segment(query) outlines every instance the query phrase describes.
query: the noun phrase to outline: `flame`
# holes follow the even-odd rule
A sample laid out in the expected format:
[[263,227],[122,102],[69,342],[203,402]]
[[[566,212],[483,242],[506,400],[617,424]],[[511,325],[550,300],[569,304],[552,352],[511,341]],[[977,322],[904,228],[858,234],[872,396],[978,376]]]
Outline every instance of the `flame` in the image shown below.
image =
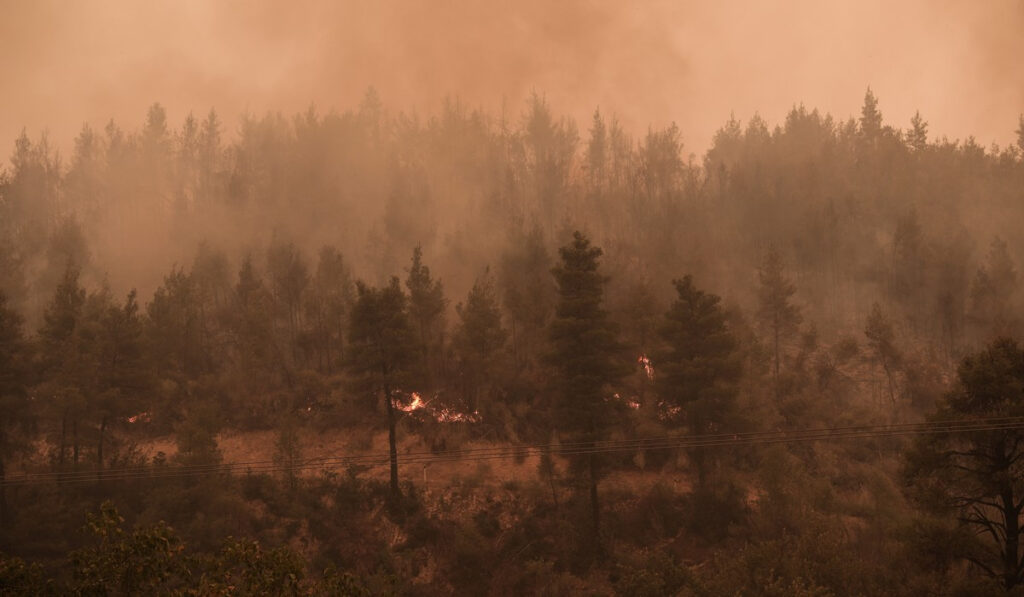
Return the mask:
[[408,405],[404,405],[396,401],[393,401],[395,408],[403,412],[413,412],[427,406],[418,392],[413,392],[409,395],[412,399]]
[[481,418],[478,411],[474,411],[473,413],[463,413],[445,408],[443,408],[437,412],[435,417],[437,421],[442,423],[455,422],[460,422],[475,423],[479,422]]
[[643,368],[648,379],[653,381],[654,377],[654,369],[650,359],[646,354],[642,354],[638,357],[637,361]]
[[[417,392],[413,392],[408,395],[411,399],[407,405],[393,398],[393,404],[397,410],[407,413],[413,413],[419,411],[426,413],[440,423],[478,423],[483,419],[477,410],[471,413],[461,412],[452,408],[446,407],[433,408],[429,404],[435,400],[426,400]],[[403,395],[402,391],[397,391],[395,395]]]
[[619,393],[615,393],[609,398],[605,398],[606,401],[612,400],[624,402],[629,408],[635,410],[639,409],[641,405],[639,401],[637,396],[632,396],[627,399],[623,399]]
[[129,423],[132,424],[139,422],[143,422],[147,423],[151,421],[151,414],[147,411],[129,417],[125,420]]
[[668,421],[677,418],[682,411],[682,407],[667,404],[663,402],[658,402],[659,410],[659,419],[663,421]]

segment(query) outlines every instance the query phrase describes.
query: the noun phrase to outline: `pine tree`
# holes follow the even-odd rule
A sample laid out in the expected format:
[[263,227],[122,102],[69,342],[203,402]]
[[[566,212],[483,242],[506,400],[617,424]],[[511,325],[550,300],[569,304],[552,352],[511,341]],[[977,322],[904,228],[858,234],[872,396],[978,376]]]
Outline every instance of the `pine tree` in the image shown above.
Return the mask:
[[86,348],[82,346],[76,333],[82,322],[86,299],[86,292],[79,284],[79,272],[70,262],[66,267],[64,275],[44,313],[43,323],[39,331],[42,351],[42,373],[44,381],[37,390],[43,397],[43,406],[49,415],[60,420],[57,461],[62,467],[65,462],[69,425],[73,440],[73,460],[77,466],[78,460],[77,424],[84,412],[83,393],[91,369]]
[[406,282],[409,293],[408,309],[410,318],[417,331],[419,347],[421,352],[425,378],[428,386],[433,386],[442,370],[440,359],[444,344],[445,318],[445,310],[447,303],[441,282],[432,278],[429,267],[424,264],[422,258],[422,248],[418,245],[413,252],[412,261]]
[[911,148],[918,152],[922,151],[927,148],[927,135],[928,123],[923,120],[918,110],[911,120],[912,128],[907,131],[907,141]]
[[151,301],[147,306],[147,317],[146,336],[158,375],[172,379],[182,383],[186,380],[194,380],[207,369],[210,360],[207,348],[201,344],[200,321],[200,303],[195,281],[190,274],[175,266],[164,278],[163,284],[156,290]]
[[[273,390],[275,385],[279,385],[279,374],[287,377],[289,373],[282,350],[273,331],[273,298],[256,269],[251,258],[247,255],[242,262],[233,292],[232,309],[224,313],[225,326],[228,330],[237,373],[242,376],[243,386],[251,397]],[[250,415],[254,409],[249,405]]]
[[878,108],[878,102],[870,87],[866,91],[859,121],[861,134],[865,139],[870,140],[876,139],[880,135],[882,128],[882,115]]
[[896,372],[902,361],[902,355],[895,345],[895,335],[892,325],[885,316],[878,303],[874,303],[871,312],[868,317],[864,331],[873,360],[882,367],[887,380],[889,397],[894,409],[897,404],[895,381]]
[[6,296],[0,291],[0,528],[6,527],[10,517],[7,500],[5,481],[5,461],[14,454],[30,445],[22,432],[27,427],[31,417],[28,387],[30,382],[29,355],[29,346],[24,337],[23,330],[23,321],[20,315],[8,306]]
[[473,409],[477,408],[482,388],[488,380],[493,378],[500,353],[507,339],[507,334],[502,326],[501,315],[495,294],[493,281],[488,272],[477,279],[469,293],[465,304],[459,304],[456,309],[460,322],[454,334],[452,345],[457,358],[464,389],[463,392],[466,403]]
[[990,338],[1010,334],[1015,326],[1012,317],[1012,302],[1019,285],[1017,273],[1005,242],[997,237],[992,240],[986,263],[977,270],[972,289],[972,317],[975,322],[987,328],[983,333]]
[[774,248],[770,248],[759,270],[759,278],[760,284],[758,294],[759,304],[758,317],[764,329],[768,332],[772,346],[774,379],[777,390],[784,347],[783,343],[797,331],[802,319],[799,307],[792,303],[792,298],[796,291],[795,286],[786,275],[781,256]]
[[518,235],[512,239],[511,248],[502,258],[499,276],[503,305],[509,315],[512,353],[517,370],[522,370],[536,356],[534,352],[539,344],[541,332],[547,324],[554,306],[555,290],[548,273],[551,266],[551,257],[544,245],[542,230],[535,226],[528,234]]
[[[612,393],[611,386],[629,372],[628,359],[622,352],[617,336],[617,330],[602,307],[604,288],[607,278],[598,271],[602,249],[593,246],[583,233],[574,232],[572,242],[558,250],[562,261],[552,271],[559,287],[559,297],[554,318],[549,327],[550,352],[548,360],[555,369],[554,388],[556,392],[555,420],[559,429],[586,448],[596,447],[607,435],[613,422],[614,405],[609,399]],[[594,538],[598,541],[600,530],[600,507],[598,495],[598,482],[603,473],[600,454],[592,452],[583,457],[574,457],[576,468],[585,467],[590,493]]]
[[292,356],[297,358],[297,348],[296,344],[301,323],[301,308],[304,294],[310,282],[308,267],[303,256],[293,243],[275,243],[267,251],[267,271],[277,308],[284,317],[286,324],[288,344],[292,347]]
[[[657,374],[655,384],[659,397],[668,408],[668,413],[678,412],[678,416],[668,418],[675,425],[685,424],[691,433],[698,434],[718,433],[733,430],[737,421],[736,399],[741,368],[739,359],[736,353],[737,343],[729,329],[718,296],[706,293],[694,286],[691,276],[686,276],[681,280],[673,281],[678,296],[666,314],[659,331],[664,348],[655,355]],[[691,458],[696,466],[699,482],[704,485],[708,466],[708,455],[704,450],[691,450]]]
[[[1024,528],[1019,520],[1024,506],[1024,433],[1018,428],[1002,429],[920,435],[908,453],[904,470],[912,495],[924,506],[952,518],[969,532],[973,540],[965,542],[957,551],[984,573],[999,581],[1008,592],[1024,583],[1024,555],[1021,551]],[[929,419],[935,421],[1018,418],[1024,415],[1024,401],[1020,390],[1024,385],[1024,351],[1015,340],[1001,338],[991,343],[983,350],[964,359],[959,367],[957,384],[941,401]]]
[[586,161],[589,180],[592,192],[599,192],[603,189],[606,178],[606,169],[608,158],[608,149],[607,128],[599,110],[595,110],[590,131],[590,137],[586,151]]
[[403,292],[398,277],[393,277],[389,285],[378,289],[357,281],[357,298],[350,315],[350,337],[351,349],[348,364],[354,379],[356,389],[373,396],[383,396],[386,410],[389,436],[390,470],[390,485],[393,498],[399,496],[396,436],[396,410],[393,401],[394,395],[408,379],[410,367],[415,357],[415,336],[407,312],[407,298]]
[[136,298],[136,293],[133,289],[128,295],[123,306],[109,305],[104,314],[101,322],[98,352],[99,372],[97,395],[90,410],[93,416],[99,418],[99,431],[97,449],[97,468],[103,468],[104,442],[108,425],[113,420],[126,417],[139,412],[142,408],[144,397],[149,386],[149,374],[143,348],[143,327]]
[[1019,115],[1019,125],[1016,131],[1017,136],[1016,143],[1021,152],[1024,152],[1024,115]]
[[332,373],[338,364],[345,359],[345,339],[348,314],[354,299],[354,287],[348,267],[340,252],[335,247],[323,246],[320,252],[316,272],[313,278],[312,291],[306,304],[307,316],[314,327],[315,344],[317,348],[320,369]]

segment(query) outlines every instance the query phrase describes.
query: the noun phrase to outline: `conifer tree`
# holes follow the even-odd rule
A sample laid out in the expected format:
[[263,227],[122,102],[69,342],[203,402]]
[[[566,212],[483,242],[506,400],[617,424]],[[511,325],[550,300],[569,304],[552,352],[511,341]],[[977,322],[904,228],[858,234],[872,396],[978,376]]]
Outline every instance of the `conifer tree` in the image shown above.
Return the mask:
[[517,235],[511,240],[511,248],[502,258],[499,276],[503,305],[509,315],[511,343],[513,357],[517,370],[523,369],[534,358],[540,335],[546,325],[554,307],[555,289],[547,272],[551,266],[551,257],[543,242],[543,233],[539,227],[534,227],[529,233]]
[[[674,417],[669,414],[669,421],[676,425],[685,424],[692,434],[705,434],[723,432],[736,423],[736,398],[741,370],[739,358],[736,353],[736,341],[729,329],[718,296],[696,289],[690,275],[673,282],[678,296],[666,314],[658,333],[665,346],[655,357],[657,376],[655,382],[659,397],[669,409],[667,413],[678,412]],[[691,449],[691,458],[696,467],[699,481],[702,485],[706,479],[708,460],[706,451]]]
[[878,108],[878,102],[870,87],[866,91],[859,121],[860,125],[860,131],[865,139],[870,140],[877,138],[881,132],[882,126],[882,115]]
[[923,151],[927,146],[927,137],[928,123],[922,119],[919,110],[911,120],[911,129],[907,131],[907,143],[917,152]]
[[77,425],[84,410],[82,390],[86,384],[85,379],[90,370],[86,352],[79,344],[76,333],[81,323],[86,299],[86,292],[79,284],[79,272],[72,263],[68,263],[64,275],[44,313],[43,324],[39,331],[43,354],[42,369],[44,380],[39,389],[44,401],[44,407],[51,415],[60,420],[57,461],[62,467],[65,461],[69,425],[73,440],[73,458],[76,465],[78,460]]
[[890,401],[895,409],[897,401],[895,382],[896,371],[902,361],[902,355],[895,345],[895,335],[892,325],[885,316],[878,303],[874,303],[871,312],[868,317],[864,331],[873,360],[881,366],[886,377]]
[[781,256],[774,248],[770,248],[759,270],[759,278],[760,284],[758,294],[759,304],[758,317],[764,329],[768,332],[772,348],[773,360],[773,375],[777,389],[780,372],[780,364],[783,356],[784,342],[796,332],[802,320],[799,307],[791,302],[796,290],[795,286],[786,275]]
[[972,289],[972,315],[975,322],[989,328],[983,332],[992,337],[1009,334],[1013,330],[1012,311],[1012,301],[1019,285],[1018,276],[1006,244],[1002,239],[997,237],[992,240],[986,263],[977,270]]
[[101,320],[98,353],[98,362],[100,366],[97,393],[91,410],[94,416],[99,418],[99,433],[97,447],[97,468],[103,468],[104,443],[107,428],[112,420],[137,413],[142,407],[144,394],[149,385],[149,376],[143,349],[143,327],[136,298],[136,293],[133,289],[128,295],[123,306],[109,305]]
[[[603,250],[592,245],[587,237],[577,231],[569,244],[559,249],[561,261],[552,271],[559,287],[559,297],[554,318],[549,327],[550,352],[548,360],[555,370],[554,387],[557,397],[555,404],[555,420],[559,429],[586,448],[594,448],[606,437],[613,422],[614,405],[609,399],[612,393],[611,386],[627,374],[629,359],[622,353],[615,326],[602,306],[606,277],[599,272],[599,260]],[[600,455],[592,451],[587,455],[573,458],[576,469],[583,468],[589,485],[592,521],[595,540],[600,536],[600,507],[598,495],[598,482],[603,473]]]
[[1016,131],[1017,138],[1016,140],[1016,144],[1020,151],[1024,153],[1024,115],[1020,115],[1018,121],[1019,125]]
[[6,296],[0,291],[0,528],[5,527],[9,518],[5,481],[5,461],[14,453],[26,447],[29,443],[23,439],[21,431],[26,428],[31,416],[29,396],[27,391],[29,382],[29,347],[23,335],[23,321],[20,315],[8,306]]
[[396,419],[394,395],[408,378],[409,370],[415,356],[414,334],[407,312],[407,298],[402,291],[398,277],[393,277],[389,285],[381,288],[373,288],[357,281],[357,298],[350,315],[350,337],[351,349],[348,364],[357,389],[372,396],[383,396],[386,411],[389,437],[390,471],[390,485],[393,498],[399,496],[396,436]]
[[442,283],[432,277],[429,267],[424,264],[422,258],[422,248],[418,246],[413,251],[412,262],[405,282],[409,292],[408,301],[408,309],[409,317],[416,330],[425,375],[428,385],[433,385],[441,371],[440,358],[444,343],[445,313],[447,302],[445,298]]
[[[1021,549],[1024,530],[1020,520],[1024,502],[1024,432],[1017,428],[920,435],[908,454],[904,471],[913,496],[923,506],[953,518],[971,533],[957,551],[984,573],[1001,583],[1008,592],[1024,583],[1024,554]],[[1002,337],[961,362],[955,387],[943,398],[929,418],[934,421],[967,420],[985,418],[1009,419],[1024,416],[1024,401],[1020,392],[1024,384],[1024,351],[1016,341]]]
[[507,339],[507,332],[503,329],[493,281],[488,272],[477,279],[469,293],[465,304],[459,304],[456,308],[460,321],[453,337],[453,347],[457,358],[464,389],[463,394],[468,405],[475,409],[478,403],[482,387],[495,374],[496,362]]

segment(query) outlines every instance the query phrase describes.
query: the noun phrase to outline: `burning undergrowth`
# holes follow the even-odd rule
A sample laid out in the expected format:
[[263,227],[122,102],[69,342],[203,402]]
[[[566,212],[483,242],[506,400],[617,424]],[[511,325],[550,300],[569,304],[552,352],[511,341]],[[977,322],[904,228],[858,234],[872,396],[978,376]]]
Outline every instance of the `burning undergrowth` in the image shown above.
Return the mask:
[[420,419],[434,421],[438,423],[479,423],[482,419],[478,411],[469,409],[446,399],[439,393],[428,399],[424,398],[422,394],[416,392],[406,393],[399,390],[392,395],[392,402],[396,409]]

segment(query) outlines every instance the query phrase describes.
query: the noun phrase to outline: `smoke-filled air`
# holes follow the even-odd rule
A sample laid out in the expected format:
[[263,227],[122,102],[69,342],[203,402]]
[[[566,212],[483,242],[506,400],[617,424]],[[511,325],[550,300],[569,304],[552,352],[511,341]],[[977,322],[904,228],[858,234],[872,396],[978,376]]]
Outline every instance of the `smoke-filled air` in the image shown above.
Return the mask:
[[0,371],[0,595],[815,595],[1010,595],[1024,592],[1024,6],[1020,0],[865,2],[527,1],[0,2]]

